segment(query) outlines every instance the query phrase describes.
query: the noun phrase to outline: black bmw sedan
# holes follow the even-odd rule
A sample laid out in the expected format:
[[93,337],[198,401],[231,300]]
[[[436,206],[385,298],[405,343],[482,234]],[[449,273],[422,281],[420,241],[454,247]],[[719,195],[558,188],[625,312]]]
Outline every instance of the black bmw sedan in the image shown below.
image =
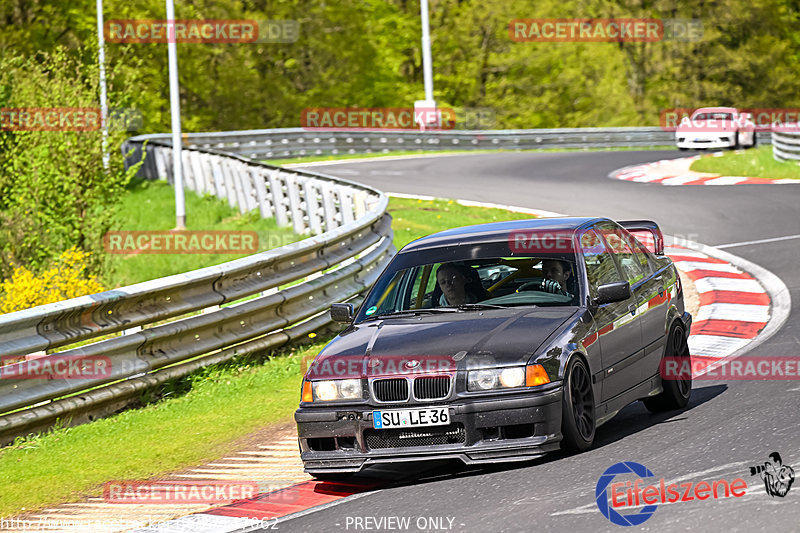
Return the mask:
[[689,357],[687,340],[692,318],[684,309],[682,287],[674,265],[663,253],[663,238],[656,223],[648,221],[616,222],[601,218],[546,218],[494,223],[447,230],[410,243],[397,253],[355,312],[353,304],[333,304],[331,318],[349,325],[315,357],[304,377],[300,407],[295,413],[302,459],[307,472],[323,480],[376,463],[454,458],[468,464],[528,460],[560,447],[581,451],[592,446],[596,429],[632,401],[641,400],[651,412],[686,407],[691,391],[691,376],[664,376],[664,359]]

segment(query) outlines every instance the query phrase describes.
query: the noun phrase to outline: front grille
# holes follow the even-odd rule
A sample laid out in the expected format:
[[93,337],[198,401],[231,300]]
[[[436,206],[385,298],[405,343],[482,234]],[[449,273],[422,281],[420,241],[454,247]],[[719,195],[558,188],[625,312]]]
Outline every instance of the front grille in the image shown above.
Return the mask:
[[421,400],[425,399],[428,400],[441,399],[445,398],[449,395],[450,381],[450,377],[417,377],[414,382],[414,398]]
[[448,426],[428,428],[400,429],[387,429],[383,430],[367,429],[364,434],[368,449],[396,448],[458,444],[465,442],[465,431],[462,424],[453,424]]
[[396,378],[392,379],[382,379],[373,381],[373,391],[377,400],[383,402],[407,401],[409,395],[408,380],[401,378]]

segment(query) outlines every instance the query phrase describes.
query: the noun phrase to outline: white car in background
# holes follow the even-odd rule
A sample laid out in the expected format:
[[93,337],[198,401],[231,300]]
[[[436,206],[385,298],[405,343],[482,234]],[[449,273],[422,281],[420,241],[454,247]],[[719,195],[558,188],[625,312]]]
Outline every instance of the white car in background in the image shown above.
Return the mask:
[[740,148],[747,148],[756,146],[756,127],[749,113],[739,112],[736,108],[726,107],[708,107],[695,110],[689,118],[684,118],[676,130],[676,143],[679,149]]

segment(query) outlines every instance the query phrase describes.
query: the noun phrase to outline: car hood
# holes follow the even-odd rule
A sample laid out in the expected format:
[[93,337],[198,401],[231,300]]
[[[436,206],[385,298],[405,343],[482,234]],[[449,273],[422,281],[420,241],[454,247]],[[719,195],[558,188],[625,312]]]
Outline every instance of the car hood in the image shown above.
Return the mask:
[[362,322],[347,329],[326,346],[309,367],[306,378],[313,379],[368,377],[473,368],[481,368],[525,364],[544,342],[578,312],[578,307],[515,308],[475,312],[465,312],[386,319]]

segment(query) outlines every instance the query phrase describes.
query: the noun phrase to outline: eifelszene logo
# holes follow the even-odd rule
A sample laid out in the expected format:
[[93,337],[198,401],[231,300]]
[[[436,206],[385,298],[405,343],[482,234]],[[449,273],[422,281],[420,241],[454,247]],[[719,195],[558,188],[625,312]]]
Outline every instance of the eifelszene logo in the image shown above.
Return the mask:
[[759,475],[764,482],[766,492],[772,497],[776,496],[783,497],[788,493],[795,479],[794,471],[791,466],[782,464],[782,460],[779,452],[772,452],[768,457],[772,460],[759,465],[750,467],[750,476]]
[[[664,477],[645,487],[642,479],[654,477],[653,472],[637,462],[626,461],[614,464],[601,475],[596,486],[596,503],[600,512],[614,524],[624,526],[634,526],[642,524],[654,514],[659,504],[734,497],[741,498],[746,494],[747,482],[741,478],[737,478],[730,482],[726,479],[691,481],[668,484]],[[639,508],[638,512],[624,515],[618,511]],[[612,482],[618,476],[628,476],[629,480]],[[635,481],[630,481],[631,474],[635,477]]]
[[597,505],[601,513],[613,523],[618,525],[627,526],[639,525],[649,519],[659,506],[655,505],[649,505],[642,508],[639,512],[632,514],[623,516],[613,508],[615,503],[613,498],[610,500],[608,496],[608,487],[617,475],[631,473],[636,475],[640,478],[650,477],[654,477],[654,473],[644,466],[635,462],[622,462],[614,464],[610,467],[602,474],[598,480],[595,493]]

